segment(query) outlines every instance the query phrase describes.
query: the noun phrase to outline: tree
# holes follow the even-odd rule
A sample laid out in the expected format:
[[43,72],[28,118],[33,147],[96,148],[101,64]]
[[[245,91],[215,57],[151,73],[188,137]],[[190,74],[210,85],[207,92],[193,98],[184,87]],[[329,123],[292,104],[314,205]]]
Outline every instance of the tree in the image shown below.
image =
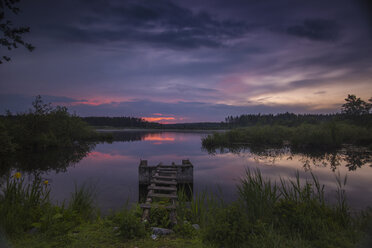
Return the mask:
[[355,115],[353,116],[359,115],[357,116],[361,115],[368,114],[372,106],[372,105],[358,98],[354,95],[350,95],[350,93],[346,99],[345,98],[346,103],[342,105],[342,113],[349,115]]
[[[7,14],[11,14],[12,13],[16,15],[21,11],[16,5],[21,1],[19,0],[0,0],[0,45],[5,47],[9,50],[15,49],[20,45],[24,46],[28,50],[33,52],[34,48],[31,44],[26,42],[22,40],[22,35],[30,31],[30,27],[14,27]],[[5,61],[10,61],[10,57],[4,55],[0,57],[0,65]]]

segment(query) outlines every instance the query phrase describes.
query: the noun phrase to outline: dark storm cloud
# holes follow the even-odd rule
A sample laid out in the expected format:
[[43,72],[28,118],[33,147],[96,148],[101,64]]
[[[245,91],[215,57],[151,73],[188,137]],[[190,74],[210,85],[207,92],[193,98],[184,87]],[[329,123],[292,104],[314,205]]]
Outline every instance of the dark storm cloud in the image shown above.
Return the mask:
[[153,1],[137,1],[118,1],[108,2],[96,1],[84,9],[77,21],[64,26],[59,26],[57,29],[50,27],[51,32],[57,37],[76,42],[93,43],[112,42],[146,43],[173,48],[189,48],[210,47],[212,48],[224,46],[224,39],[231,39],[240,37],[246,33],[248,29],[244,23],[227,19],[222,20],[212,17],[209,13],[202,11],[195,13],[189,9],[179,6],[174,2],[165,0]]
[[[6,110],[10,110],[12,112],[25,112],[32,107],[32,103],[35,99],[36,96],[25,95],[21,94],[0,94],[0,114],[3,114]],[[60,96],[42,95],[42,100],[46,103],[63,103],[67,104],[77,102],[77,100],[72,98],[68,97]],[[80,102],[84,102],[87,100],[78,100]]]
[[370,31],[371,36],[372,34],[372,1],[368,0],[357,0],[356,3],[358,3],[361,9],[363,14],[369,25]]
[[308,19],[304,20],[302,24],[298,25],[291,26],[286,29],[288,34],[300,37],[307,38],[311,40],[322,41],[335,41],[339,39],[340,35],[340,31],[338,25],[334,21],[322,19]]

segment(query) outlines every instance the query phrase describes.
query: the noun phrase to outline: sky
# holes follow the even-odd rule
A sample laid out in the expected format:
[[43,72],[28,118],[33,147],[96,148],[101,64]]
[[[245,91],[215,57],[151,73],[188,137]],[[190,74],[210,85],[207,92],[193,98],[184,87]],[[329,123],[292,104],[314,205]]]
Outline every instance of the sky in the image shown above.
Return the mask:
[[41,95],[45,102],[67,106],[70,111],[81,116],[133,116],[164,123],[223,121],[226,116],[254,113],[338,113],[348,94],[354,94],[367,101],[372,95],[372,3],[368,0],[314,0],[310,1],[288,0],[202,0],[177,1],[173,0],[68,0],[60,1],[42,0],[24,1],[19,6],[22,12],[15,16],[9,15],[15,25],[30,26],[30,31],[23,39],[36,47],[33,53],[21,48],[9,51],[0,46],[0,54],[11,57],[11,61],[0,65],[0,115],[7,110],[17,113],[27,111],[36,95]]

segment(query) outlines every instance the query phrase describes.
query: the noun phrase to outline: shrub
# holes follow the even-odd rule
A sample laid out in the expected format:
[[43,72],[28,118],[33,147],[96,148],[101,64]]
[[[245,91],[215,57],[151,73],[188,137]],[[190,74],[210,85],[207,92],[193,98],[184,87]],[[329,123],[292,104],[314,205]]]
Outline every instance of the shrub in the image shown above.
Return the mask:
[[191,238],[195,236],[197,232],[190,222],[186,221],[182,221],[184,222],[179,222],[174,228],[175,233],[185,238]]
[[120,211],[109,217],[113,222],[114,223],[119,226],[120,236],[122,237],[126,240],[128,240],[136,238],[141,238],[147,235],[145,224],[141,222],[141,218],[139,212],[135,209],[131,209],[131,210],[126,207],[124,207],[124,209]]
[[0,227],[6,235],[12,236],[32,228],[32,224],[40,218],[42,214],[49,204],[49,194],[50,190],[46,181],[39,177],[35,177],[33,181],[27,184],[24,179],[18,171],[14,176],[7,179],[6,183],[2,188],[2,192],[0,195]]
[[140,221],[140,219],[135,216],[131,213],[127,212],[128,213],[124,214],[119,229],[122,237],[126,239],[140,238],[145,236],[146,232],[144,224]]
[[236,204],[234,204],[225,208],[216,208],[210,216],[207,223],[204,227],[202,231],[202,237],[205,242],[207,242],[226,247],[240,247],[247,239],[247,235],[249,235],[252,227],[246,215],[244,210]]
[[246,171],[245,177],[241,179],[240,184],[237,186],[240,200],[243,205],[246,212],[249,218],[253,223],[260,219],[266,219],[268,220],[272,218],[272,214],[273,208],[275,204],[279,197],[279,192],[276,185],[271,183],[270,180],[263,180],[261,173],[258,169],[253,173],[248,169]]
[[68,208],[74,211],[84,219],[89,219],[93,217],[94,215],[95,210],[96,210],[94,206],[95,194],[96,191],[94,186],[93,185],[89,186],[85,184],[82,184],[79,188],[75,183],[75,189],[74,193],[71,194],[71,200],[70,200]]
[[171,223],[170,224],[169,211],[164,207],[160,207],[156,208],[152,208],[150,212],[149,218],[150,220],[149,222],[151,226],[161,227],[165,228],[169,228]]

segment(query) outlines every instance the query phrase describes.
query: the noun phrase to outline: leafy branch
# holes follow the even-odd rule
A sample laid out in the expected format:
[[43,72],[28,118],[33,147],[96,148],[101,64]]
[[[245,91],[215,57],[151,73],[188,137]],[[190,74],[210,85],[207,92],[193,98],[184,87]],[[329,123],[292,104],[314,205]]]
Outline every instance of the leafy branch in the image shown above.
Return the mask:
[[[6,16],[6,12],[10,12],[16,15],[20,14],[20,9],[16,6],[21,0],[0,0],[0,45],[5,47],[10,50],[17,48],[21,45],[25,47],[28,51],[32,51],[36,48],[32,44],[25,42],[22,37],[23,34],[30,32],[30,27],[24,27],[26,26],[18,27],[14,27],[12,22]],[[0,65],[5,61],[10,61],[10,57],[4,55],[0,57]]]

